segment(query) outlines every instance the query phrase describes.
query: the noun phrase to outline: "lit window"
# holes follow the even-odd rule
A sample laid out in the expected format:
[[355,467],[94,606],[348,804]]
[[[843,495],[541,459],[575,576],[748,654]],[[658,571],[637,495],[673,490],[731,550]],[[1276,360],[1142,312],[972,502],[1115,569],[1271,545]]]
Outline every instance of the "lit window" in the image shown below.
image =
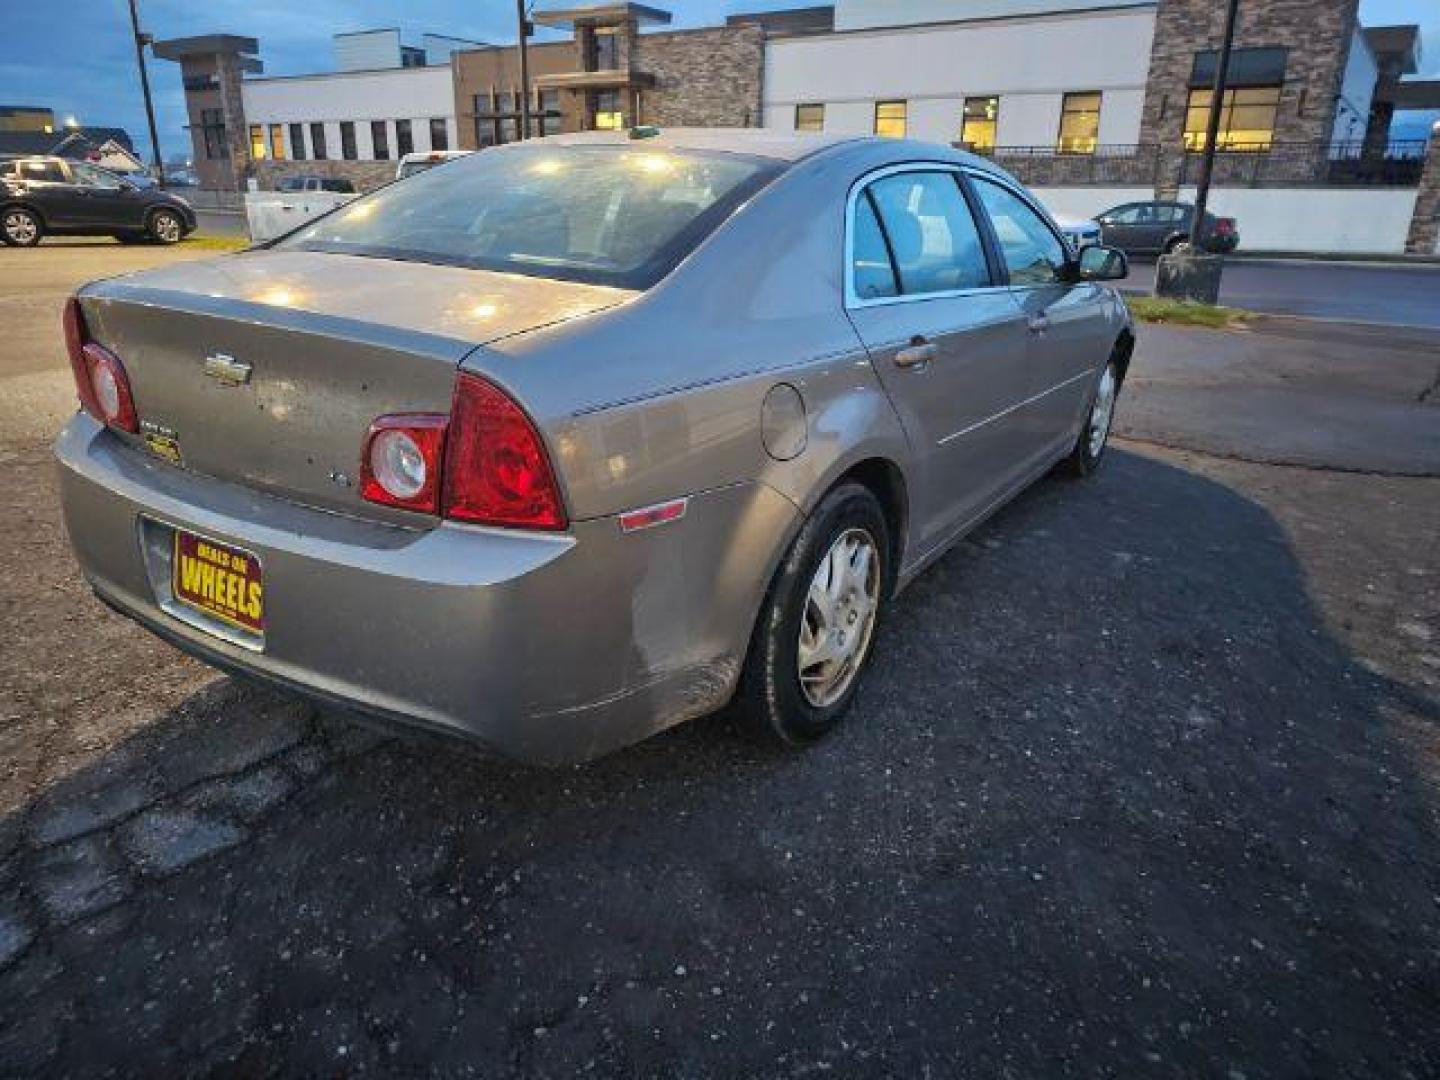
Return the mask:
[[1064,95],[1057,147],[1061,153],[1094,153],[1099,141],[1099,129],[1102,94],[1097,93],[1072,93]]
[[270,149],[271,157],[275,160],[284,160],[286,156],[285,152],[284,133],[283,125],[270,125]]
[[[1224,150],[1257,151],[1269,149],[1273,138],[1276,116],[1281,90],[1279,86],[1226,89],[1222,102],[1217,148]],[[1214,90],[1198,89],[1190,91],[1187,106],[1184,139],[1187,150],[1198,151],[1204,148]]]
[[874,133],[882,137],[903,138],[906,134],[907,103],[903,101],[886,101],[877,103],[875,107]]
[[266,144],[263,125],[249,125],[250,152],[252,160],[264,160],[266,156]]
[[624,126],[619,91],[609,90],[595,93],[594,126],[595,130],[618,130]]
[[999,98],[995,96],[966,98],[964,103],[961,136],[961,141],[967,148],[984,151],[993,149],[995,145],[998,119]]
[[795,106],[794,127],[796,131],[823,133],[825,105],[821,104],[800,104]]

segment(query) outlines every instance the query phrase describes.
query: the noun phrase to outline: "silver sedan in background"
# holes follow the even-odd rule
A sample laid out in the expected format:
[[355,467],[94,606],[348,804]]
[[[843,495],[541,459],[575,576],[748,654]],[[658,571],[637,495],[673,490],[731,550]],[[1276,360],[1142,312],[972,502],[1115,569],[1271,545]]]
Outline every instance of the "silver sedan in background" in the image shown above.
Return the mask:
[[1095,246],[1076,256],[1035,200],[1009,176],[983,160],[933,144],[865,138],[842,140],[751,131],[675,131],[561,136],[485,151],[354,201],[266,248],[90,284],[67,305],[65,330],[83,407],[57,440],[65,520],[82,569],[101,599],[190,654],[353,710],[464,736],[523,761],[558,763],[588,759],[734,701],[764,731],[795,744],[829,732],[852,702],[888,599],[971,528],[1057,464],[1081,476],[1099,465],[1135,338],[1124,302],[1103,282],[1125,275],[1124,256]]

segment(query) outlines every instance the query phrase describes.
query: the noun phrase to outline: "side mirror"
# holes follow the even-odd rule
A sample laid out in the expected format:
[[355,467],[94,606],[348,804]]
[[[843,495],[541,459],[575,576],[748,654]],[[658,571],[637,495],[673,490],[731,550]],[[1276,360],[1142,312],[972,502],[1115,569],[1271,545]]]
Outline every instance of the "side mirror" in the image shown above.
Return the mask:
[[1081,281],[1105,281],[1122,280],[1128,276],[1128,259],[1124,252],[1116,248],[1095,245],[1084,248],[1078,255],[1078,276]]

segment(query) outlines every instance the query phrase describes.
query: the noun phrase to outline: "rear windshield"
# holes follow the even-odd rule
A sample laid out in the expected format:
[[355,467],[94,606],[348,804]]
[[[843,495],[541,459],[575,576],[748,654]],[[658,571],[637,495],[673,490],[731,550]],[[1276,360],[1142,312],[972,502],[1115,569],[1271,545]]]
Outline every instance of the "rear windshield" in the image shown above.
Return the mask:
[[478,268],[629,288],[646,288],[658,281],[730,212],[780,171],[777,162],[740,155],[611,146],[535,146],[483,151],[361,198],[289,235],[276,245],[283,249],[333,252]]

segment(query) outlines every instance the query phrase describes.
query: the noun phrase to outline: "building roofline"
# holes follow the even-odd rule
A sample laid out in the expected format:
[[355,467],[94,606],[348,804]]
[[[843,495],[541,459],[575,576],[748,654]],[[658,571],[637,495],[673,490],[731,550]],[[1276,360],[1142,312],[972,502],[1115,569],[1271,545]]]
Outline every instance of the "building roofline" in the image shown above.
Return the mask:
[[622,2],[620,3],[598,4],[559,9],[533,11],[530,17],[532,22],[542,25],[561,27],[583,25],[608,25],[633,20],[640,23],[669,24],[673,18],[669,11],[639,3]]
[[1037,20],[1053,19],[1059,21],[1095,16],[1119,16],[1158,8],[1160,0],[1118,0],[1114,3],[1085,9],[1065,8],[1020,14],[984,16],[973,18],[836,29],[829,31],[773,31],[766,35],[771,38],[822,40],[831,37],[905,33],[914,31],[1005,23],[1022,23]]
[[154,42],[152,46],[153,53],[158,59],[179,60],[191,56],[218,53],[259,54],[259,41],[254,37],[221,33],[210,34],[168,39]]
[[270,75],[257,78],[248,78],[243,81],[246,86],[272,82],[311,79],[329,79],[387,74],[411,76],[449,70],[451,66],[447,63],[354,70],[318,72],[282,75]]

